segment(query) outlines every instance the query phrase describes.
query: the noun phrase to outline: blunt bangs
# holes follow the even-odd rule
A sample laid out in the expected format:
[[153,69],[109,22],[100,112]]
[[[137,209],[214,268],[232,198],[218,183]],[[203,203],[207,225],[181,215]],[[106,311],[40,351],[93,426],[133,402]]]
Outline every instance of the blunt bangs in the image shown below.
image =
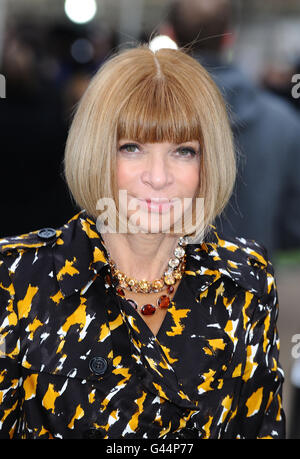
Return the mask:
[[117,123],[117,138],[135,139],[141,143],[147,143],[162,142],[166,141],[178,144],[192,140],[198,140],[202,145],[202,136],[200,120],[195,109],[195,104],[192,99],[188,95],[186,90],[166,77],[162,78],[155,78],[152,77],[142,80],[120,111]]

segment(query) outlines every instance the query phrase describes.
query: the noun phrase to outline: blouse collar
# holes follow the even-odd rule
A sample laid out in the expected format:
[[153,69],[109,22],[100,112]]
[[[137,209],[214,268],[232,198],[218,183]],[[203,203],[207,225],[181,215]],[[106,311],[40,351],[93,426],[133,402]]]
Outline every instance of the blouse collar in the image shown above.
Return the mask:
[[[267,265],[266,250],[254,241],[242,238],[222,239],[214,226],[210,225],[210,231],[205,241],[199,244],[189,244],[186,249],[187,257],[186,274],[195,279],[194,286],[200,292],[204,290],[222,275],[229,278],[239,286],[255,294],[261,294],[265,287],[264,282],[266,277],[263,272]],[[54,259],[56,275],[62,294],[66,297],[76,293],[86,291],[100,273],[105,275],[109,267],[107,253],[100,233],[94,220],[87,215],[85,211],[81,211],[58,231],[59,236],[56,241]]]

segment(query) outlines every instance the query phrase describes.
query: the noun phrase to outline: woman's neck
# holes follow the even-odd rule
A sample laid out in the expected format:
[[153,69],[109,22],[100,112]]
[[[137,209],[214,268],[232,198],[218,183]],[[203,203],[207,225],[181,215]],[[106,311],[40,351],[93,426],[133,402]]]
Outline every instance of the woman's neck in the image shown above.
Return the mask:
[[115,263],[118,269],[128,276],[138,279],[154,280],[161,277],[167,266],[169,260],[177,244],[179,237],[169,234],[145,234],[141,233],[137,234],[122,234],[104,233],[102,236],[106,247],[112,259]]

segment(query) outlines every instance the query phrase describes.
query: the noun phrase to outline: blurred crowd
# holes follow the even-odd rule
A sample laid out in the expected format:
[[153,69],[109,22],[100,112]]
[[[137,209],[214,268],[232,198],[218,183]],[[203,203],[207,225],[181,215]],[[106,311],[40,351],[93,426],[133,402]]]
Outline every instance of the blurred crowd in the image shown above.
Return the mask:
[[[77,210],[67,190],[63,176],[63,154],[69,126],[77,103],[93,75],[107,58],[118,49],[118,34],[104,23],[85,25],[78,25],[64,21],[59,24],[40,25],[28,20],[17,23],[8,19],[5,31],[0,72],[6,77],[6,99],[1,99],[0,108],[1,142],[1,168],[2,172],[1,191],[2,220],[0,236],[19,234],[45,226],[59,227]],[[266,68],[262,76],[260,85],[255,84],[233,63],[229,63],[225,58],[228,47],[234,45],[234,23],[230,0],[174,0],[170,5],[164,20],[157,29],[157,33],[166,34],[174,40],[207,68],[219,86],[227,102],[236,142],[239,172],[235,190],[229,203],[223,214],[215,224],[224,235],[234,233],[260,241],[268,248],[270,255],[277,249],[292,249],[300,247],[299,175],[300,165],[300,149],[298,140],[300,99],[293,97],[291,77],[299,72],[295,57],[295,67],[283,69]],[[145,30],[137,42],[147,42],[149,35]]]
[[[104,23],[78,26],[69,22],[41,26],[28,20],[16,23],[7,18],[0,71],[6,78],[6,98],[0,100],[1,152],[1,218],[0,237],[19,234],[44,227],[60,227],[77,211],[63,179],[63,156],[68,131],[76,105],[93,75],[118,47],[118,34]],[[293,76],[300,73],[300,56],[295,56],[294,64],[287,68],[266,67],[258,84],[251,81],[235,62],[230,62],[226,59],[228,47],[233,45],[235,24],[230,0],[174,0],[156,31],[167,35],[205,66],[215,80],[226,100],[235,140],[238,163],[238,177],[233,195],[223,214],[216,222],[217,228],[224,236],[233,234],[257,240],[265,245],[271,257],[276,250],[300,249],[300,98],[293,96]],[[150,35],[145,31],[137,42],[147,41]]]
[[58,227],[65,223],[76,211],[65,185],[63,174],[63,156],[68,130],[76,104],[86,88],[92,76],[115,47],[115,34],[104,26],[93,29],[81,27],[66,23],[59,25],[40,26],[28,21],[21,23],[7,23],[0,72],[6,78],[6,98],[0,99],[1,153],[1,206],[2,212],[0,237],[24,233],[46,226]]

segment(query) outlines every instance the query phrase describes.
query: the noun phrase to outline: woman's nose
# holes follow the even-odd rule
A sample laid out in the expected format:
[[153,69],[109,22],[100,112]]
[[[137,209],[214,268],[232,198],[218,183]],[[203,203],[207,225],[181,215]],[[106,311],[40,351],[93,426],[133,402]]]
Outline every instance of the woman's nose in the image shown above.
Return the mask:
[[149,154],[145,163],[145,166],[141,176],[142,182],[149,185],[154,189],[162,189],[173,182],[172,175],[167,159],[161,152],[158,151],[153,154]]

